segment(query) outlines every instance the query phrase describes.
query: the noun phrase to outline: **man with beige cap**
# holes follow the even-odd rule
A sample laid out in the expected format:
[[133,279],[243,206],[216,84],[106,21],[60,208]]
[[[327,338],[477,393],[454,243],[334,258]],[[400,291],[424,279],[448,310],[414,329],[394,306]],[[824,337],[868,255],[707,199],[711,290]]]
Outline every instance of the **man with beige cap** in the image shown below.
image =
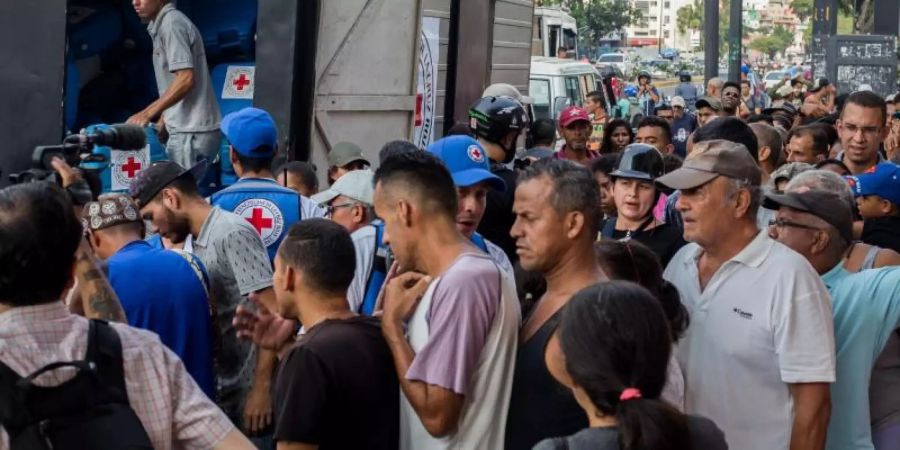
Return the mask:
[[373,172],[369,170],[355,170],[342,175],[330,188],[311,197],[312,201],[320,205],[326,212],[326,217],[346,228],[348,232],[353,233],[369,224],[375,217],[373,209]]
[[329,184],[333,183],[350,171],[368,169],[372,164],[364,157],[362,149],[358,145],[347,142],[339,142],[333,146],[328,155],[328,171],[327,173]]
[[673,257],[663,276],[677,287],[691,316],[691,325],[679,345],[678,360],[685,374],[685,412],[714,418],[724,433],[731,449],[822,449],[830,413],[829,383],[835,381],[835,349],[830,296],[816,272],[802,256],[772,239],[757,227],[757,211],[761,202],[761,171],[745,146],[722,139],[697,143],[681,168],[657,179],[658,183],[683,192],[676,205],[684,220],[684,238],[691,242]]

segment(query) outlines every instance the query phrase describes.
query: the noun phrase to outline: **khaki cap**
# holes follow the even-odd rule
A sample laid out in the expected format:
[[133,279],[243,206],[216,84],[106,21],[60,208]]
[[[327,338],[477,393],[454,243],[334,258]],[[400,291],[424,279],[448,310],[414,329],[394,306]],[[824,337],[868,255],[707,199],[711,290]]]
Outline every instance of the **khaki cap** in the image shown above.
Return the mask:
[[701,186],[720,176],[746,181],[754,186],[759,186],[761,182],[761,172],[756,162],[744,145],[726,140],[711,140],[695,144],[692,152],[684,162],[682,167],[657,179],[657,183],[675,189],[693,189]]

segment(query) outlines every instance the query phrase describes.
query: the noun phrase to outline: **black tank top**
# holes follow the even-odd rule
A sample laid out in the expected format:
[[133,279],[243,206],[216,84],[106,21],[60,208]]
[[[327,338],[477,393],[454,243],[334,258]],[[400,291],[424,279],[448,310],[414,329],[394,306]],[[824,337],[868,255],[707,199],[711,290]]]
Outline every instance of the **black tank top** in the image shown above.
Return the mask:
[[540,441],[547,438],[570,435],[588,426],[586,414],[576,401],[571,391],[553,378],[546,367],[544,354],[548,341],[556,329],[562,309],[559,310],[527,341],[518,346],[512,392],[506,428],[506,450],[529,450]]

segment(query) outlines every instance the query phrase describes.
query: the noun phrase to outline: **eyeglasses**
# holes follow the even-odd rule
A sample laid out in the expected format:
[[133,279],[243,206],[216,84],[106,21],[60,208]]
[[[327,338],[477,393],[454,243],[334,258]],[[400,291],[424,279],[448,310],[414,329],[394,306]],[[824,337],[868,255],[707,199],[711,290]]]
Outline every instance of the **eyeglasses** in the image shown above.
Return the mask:
[[777,218],[769,221],[769,227],[773,227],[780,228],[789,227],[819,231],[821,231],[821,228],[790,221],[785,219]]
[[856,135],[860,130],[865,135],[871,136],[875,135],[881,131],[881,126],[871,126],[861,127],[856,125],[850,124],[843,124],[842,127],[844,130],[852,135]]
[[352,207],[358,203],[352,202],[338,205],[330,205],[320,204],[319,206],[326,210],[326,217],[331,217],[336,209],[341,208],[348,207]]

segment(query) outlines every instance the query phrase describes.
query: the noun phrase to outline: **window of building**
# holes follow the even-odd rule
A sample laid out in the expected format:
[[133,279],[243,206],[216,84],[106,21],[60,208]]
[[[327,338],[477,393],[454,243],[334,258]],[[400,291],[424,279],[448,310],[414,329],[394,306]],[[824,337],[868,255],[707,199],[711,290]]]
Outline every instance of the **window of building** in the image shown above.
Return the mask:
[[652,36],[656,36],[657,35],[657,31],[656,29],[652,29],[650,32],[651,37]]
[[669,1],[665,1],[664,4],[664,8],[668,9],[671,8],[671,2]]

